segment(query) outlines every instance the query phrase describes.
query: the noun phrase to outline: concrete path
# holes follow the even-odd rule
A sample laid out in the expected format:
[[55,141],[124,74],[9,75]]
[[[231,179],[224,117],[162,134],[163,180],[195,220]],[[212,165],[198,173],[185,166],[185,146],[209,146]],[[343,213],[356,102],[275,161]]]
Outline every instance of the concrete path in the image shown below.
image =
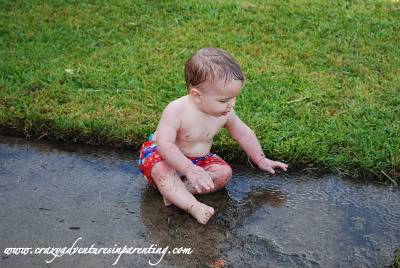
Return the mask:
[[185,213],[173,207],[164,208],[160,194],[148,186],[138,171],[136,163],[137,152],[120,151],[77,145],[47,144],[0,136],[0,267],[151,267],[149,262],[161,267],[207,267],[212,263],[214,267],[223,262],[226,267],[381,267],[390,263],[394,255],[394,250],[400,246],[400,189],[384,184],[341,179],[331,175],[282,174],[272,177],[257,170],[234,165],[234,177],[225,191],[198,197],[216,209],[216,214],[207,226],[202,226]]

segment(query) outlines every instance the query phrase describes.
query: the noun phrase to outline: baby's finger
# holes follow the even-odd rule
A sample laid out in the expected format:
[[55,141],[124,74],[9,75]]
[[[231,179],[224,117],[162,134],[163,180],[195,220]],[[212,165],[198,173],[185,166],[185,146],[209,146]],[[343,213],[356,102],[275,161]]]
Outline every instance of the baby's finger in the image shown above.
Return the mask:
[[210,175],[206,172],[204,172],[204,178],[203,178],[204,180],[203,181],[206,186],[207,184],[207,188],[209,188],[206,190],[211,190],[214,186],[213,182]]
[[194,185],[194,186],[196,193],[201,193],[201,189],[199,185],[196,183],[196,185]]
[[276,165],[275,168],[278,168],[285,171],[288,169],[284,166],[282,165]]
[[285,171],[287,171],[288,165],[283,163],[282,164],[282,169]]
[[209,185],[213,186],[213,184],[214,186],[213,181],[210,174],[209,173],[205,173],[207,174],[206,178],[206,182],[207,181]]
[[272,174],[275,174],[275,172],[273,168],[271,167],[267,167],[264,169]]
[[197,180],[192,184],[194,189],[195,189],[196,193],[200,193],[202,192],[202,188],[199,182],[199,180]]
[[278,162],[287,168],[288,166],[288,164],[282,162]]
[[288,165],[283,163],[280,163],[280,161],[278,167],[285,171],[287,171],[287,169]]
[[206,180],[202,180],[201,183],[202,190],[203,188],[205,191],[209,191],[211,187],[208,185]]
[[207,179],[207,183],[210,188],[210,190],[214,188],[214,183],[212,179],[211,180],[211,176],[208,181]]

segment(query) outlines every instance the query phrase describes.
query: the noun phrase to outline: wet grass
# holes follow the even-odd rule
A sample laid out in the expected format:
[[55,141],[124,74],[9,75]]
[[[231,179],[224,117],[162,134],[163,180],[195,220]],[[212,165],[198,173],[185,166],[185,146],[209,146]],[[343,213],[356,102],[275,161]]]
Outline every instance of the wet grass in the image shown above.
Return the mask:
[[[58,139],[80,142],[138,146],[147,135],[155,129],[160,113],[167,103],[185,93],[183,66],[187,58],[199,48],[211,46],[224,48],[232,53],[241,64],[247,79],[247,84],[237,103],[237,112],[248,125],[254,129],[269,156],[289,162],[293,166],[313,168],[329,168],[351,175],[376,175],[388,180],[399,179],[400,167],[400,75],[399,71],[400,61],[400,3],[396,1],[276,1],[133,1],[121,0],[112,2],[94,1],[1,1],[0,6],[0,124],[2,129],[30,137]],[[216,140],[216,149],[232,159],[242,160],[245,156],[224,131]]]
[[395,268],[400,268],[400,248],[398,249],[397,249],[395,257],[393,263],[392,267]]

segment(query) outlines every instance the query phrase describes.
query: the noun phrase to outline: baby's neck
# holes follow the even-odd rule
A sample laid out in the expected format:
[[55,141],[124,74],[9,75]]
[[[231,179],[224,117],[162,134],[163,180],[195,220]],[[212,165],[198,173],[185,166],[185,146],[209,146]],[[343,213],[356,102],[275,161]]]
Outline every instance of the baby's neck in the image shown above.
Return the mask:
[[189,94],[185,96],[187,97],[186,98],[185,101],[187,106],[191,108],[202,114],[209,116],[209,115],[202,110],[196,102],[195,103],[194,97]]

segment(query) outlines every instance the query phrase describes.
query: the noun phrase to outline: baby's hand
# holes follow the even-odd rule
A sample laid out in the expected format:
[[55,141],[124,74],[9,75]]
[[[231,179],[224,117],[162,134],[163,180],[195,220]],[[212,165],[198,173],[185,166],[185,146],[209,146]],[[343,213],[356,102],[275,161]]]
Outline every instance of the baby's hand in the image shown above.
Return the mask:
[[209,174],[202,168],[198,166],[194,165],[192,165],[188,170],[186,173],[186,177],[191,184],[194,188],[197,193],[207,192],[213,189],[214,188],[214,184]]
[[287,171],[288,165],[284,163],[276,161],[273,161],[267,158],[264,158],[257,162],[258,167],[262,170],[270,172],[271,174],[275,174],[275,172],[274,168],[279,168],[285,171]]

